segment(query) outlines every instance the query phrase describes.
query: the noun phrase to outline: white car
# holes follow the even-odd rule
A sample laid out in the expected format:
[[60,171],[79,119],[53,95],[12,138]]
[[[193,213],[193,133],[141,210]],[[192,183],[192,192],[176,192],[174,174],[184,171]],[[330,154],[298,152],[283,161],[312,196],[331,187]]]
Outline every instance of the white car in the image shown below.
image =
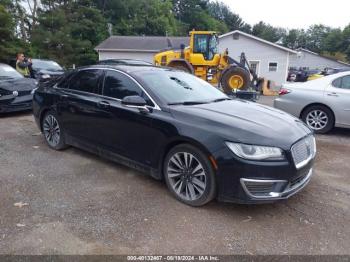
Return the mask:
[[302,83],[294,83],[284,84],[280,92],[280,96],[274,100],[274,107],[287,112],[301,119],[312,129],[317,133],[325,133],[330,131],[334,126],[339,127],[350,128],[350,72],[343,72]]

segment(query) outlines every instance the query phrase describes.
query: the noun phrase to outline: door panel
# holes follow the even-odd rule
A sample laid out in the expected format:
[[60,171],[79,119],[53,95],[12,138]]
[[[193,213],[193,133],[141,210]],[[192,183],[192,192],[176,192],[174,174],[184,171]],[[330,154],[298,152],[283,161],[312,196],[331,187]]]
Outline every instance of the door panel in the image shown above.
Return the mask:
[[150,166],[155,147],[155,141],[162,135],[160,131],[153,126],[153,120],[159,111],[154,109],[152,113],[142,113],[136,108],[132,108],[122,105],[121,101],[125,96],[132,95],[138,95],[144,97],[148,104],[153,105],[150,99],[136,82],[126,75],[116,71],[106,71],[103,88],[103,94],[104,98],[110,105],[110,107],[103,109],[105,115],[109,115],[109,119],[105,119],[108,128],[101,130],[100,135],[101,143],[107,148],[124,156]]
[[92,142],[97,142],[98,134],[100,126],[103,125],[103,117],[104,112],[100,110],[98,103],[100,100],[98,95],[100,91],[99,84],[104,71],[94,69],[92,70],[84,70],[79,72],[71,78],[68,88],[61,89],[61,94],[59,98],[58,109],[59,112],[62,116],[62,123],[66,133],[72,136]]
[[334,111],[336,118],[336,123],[343,125],[350,125],[350,76],[346,76],[337,79],[330,85],[326,88],[325,93],[325,98],[328,102]]

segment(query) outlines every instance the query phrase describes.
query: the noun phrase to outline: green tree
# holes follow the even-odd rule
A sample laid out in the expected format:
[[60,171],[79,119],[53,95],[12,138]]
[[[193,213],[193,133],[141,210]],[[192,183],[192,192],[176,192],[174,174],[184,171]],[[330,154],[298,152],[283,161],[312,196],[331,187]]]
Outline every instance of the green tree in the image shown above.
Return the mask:
[[350,24],[347,26],[346,26],[342,32],[343,40],[341,46],[341,51],[346,54],[347,60],[350,61]]
[[283,37],[282,41],[283,45],[289,48],[294,49],[301,48],[299,47],[305,48],[307,44],[307,35],[304,29],[292,29]]
[[339,51],[340,51],[343,45],[343,33],[341,29],[331,29],[323,38],[321,42],[321,47],[322,51],[327,52],[331,53],[329,54],[334,54]]
[[25,51],[29,49],[24,42],[17,38],[15,33],[16,23],[14,18],[12,14],[12,11],[14,7],[11,1],[4,0],[0,0],[0,56],[0,60],[7,62],[11,59],[15,58],[17,52],[24,52],[29,53]]
[[182,34],[187,34],[191,29],[200,30],[209,30],[216,31],[219,33],[223,33],[228,31],[228,28],[226,24],[223,20],[218,20],[215,16],[211,15],[209,9],[210,5],[208,0],[173,0],[173,12],[176,18],[183,26],[186,30]]
[[0,32],[0,59],[4,59],[8,57],[11,52],[11,47],[10,43],[11,43],[13,39],[13,35],[14,23],[13,23],[11,15],[10,15],[2,4],[0,4],[0,25],[1,23]]
[[251,29],[250,25],[246,24],[239,15],[236,14],[231,11],[228,6],[221,2],[217,1],[213,2],[208,3],[208,11],[211,16],[221,22],[225,23],[229,31],[240,30],[245,32],[250,33]]
[[306,48],[314,52],[318,53],[322,52],[323,42],[324,38],[330,33],[331,29],[330,27],[322,25],[323,24],[320,24],[316,25],[311,25],[307,31],[308,38],[307,36],[307,44]]
[[168,0],[112,0],[108,1],[104,0],[95,0],[97,6],[101,11],[107,21],[113,25],[113,33],[120,35],[176,35],[179,24],[176,20],[172,11],[172,3]]
[[107,24],[100,11],[95,6],[93,2],[89,0],[70,0],[68,1],[59,2],[55,5],[51,5],[51,1],[43,2],[43,9],[40,13],[38,19],[38,24],[33,30],[32,39],[32,43],[35,48],[36,52],[39,57],[54,59],[66,66],[71,66],[72,64],[83,65],[93,63],[97,60],[97,55],[93,48],[107,37]]
[[284,38],[286,34],[286,30],[282,28],[276,27],[274,27],[261,21],[260,22],[254,25],[252,29],[252,34],[268,41],[275,42],[276,42]]

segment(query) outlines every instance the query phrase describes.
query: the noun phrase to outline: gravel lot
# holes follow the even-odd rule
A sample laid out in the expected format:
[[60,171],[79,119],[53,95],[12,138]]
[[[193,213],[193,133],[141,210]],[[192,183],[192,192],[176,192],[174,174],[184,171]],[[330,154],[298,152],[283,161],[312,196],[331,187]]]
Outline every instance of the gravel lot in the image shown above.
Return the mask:
[[[350,254],[350,130],[338,129],[327,135],[317,135],[318,153],[314,175],[309,185],[301,192],[288,200],[273,204],[248,206],[213,202],[203,208],[191,208],[176,201],[168,192],[165,185],[126,167],[107,161],[86,152],[73,148],[58,152],[48,148],[38,130],[30,113],[17,113],[0,117],[0,254],[7,254],[265,254]],[[262,97],[261,103],[271,104],[271,98]],[[20,202],[27,204],[21,207],[13,205]]]

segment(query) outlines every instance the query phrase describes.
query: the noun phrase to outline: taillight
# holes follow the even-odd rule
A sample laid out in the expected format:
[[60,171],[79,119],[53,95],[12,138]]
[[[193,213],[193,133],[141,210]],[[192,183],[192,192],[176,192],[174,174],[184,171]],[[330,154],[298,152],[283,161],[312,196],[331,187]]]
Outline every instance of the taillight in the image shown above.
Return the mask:
[[292,91],[291,90],[284,88],[282,88],[279,90],[279,94],[280,96],[288,94]]

